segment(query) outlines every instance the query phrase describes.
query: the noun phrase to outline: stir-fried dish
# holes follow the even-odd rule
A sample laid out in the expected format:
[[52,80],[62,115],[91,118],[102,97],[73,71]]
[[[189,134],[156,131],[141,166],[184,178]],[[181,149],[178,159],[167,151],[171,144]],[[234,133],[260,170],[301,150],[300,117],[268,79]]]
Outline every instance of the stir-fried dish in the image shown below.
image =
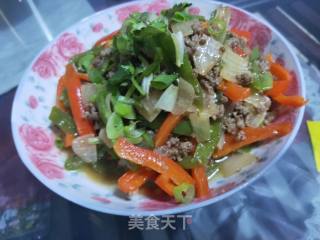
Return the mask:
[[57,134],[56,145],[70,152],[65,164],[67,170],[76,170],[86,166],[101,174],[108,174],[116,170],[118,187],[124,193],[132,194],[148,182],[179,202],[183,203],[190,202],[195,197],[206,197],[210,195],[208,179],[219,170],[224,176],[229,176],[255,161],[256,157],[249,153],[251,145],[266,140],[274,139],[287,135],[292,129],[292,123],[272,121],[277,117],[276,107],[282,105],[295,108],[304,105],[306,101],[301,96],[289,96],[285,94],[292,80],[290,73],[281,65],[274,62],[270,54],[263,55],[258,47],[250,48],[248,43],[253,33],[236,29],[229,29],[230,11],[227,7],[220,7],[214,10],[210,18],[206,19],[202,16],[189,15],[187,10],[191,4],[181,3],[156,15],[149,13],[134,13],[125,20],[121,29],[99,40],[90,50],[73,57],[58,83],[56,105],[52,108],[50,119]]

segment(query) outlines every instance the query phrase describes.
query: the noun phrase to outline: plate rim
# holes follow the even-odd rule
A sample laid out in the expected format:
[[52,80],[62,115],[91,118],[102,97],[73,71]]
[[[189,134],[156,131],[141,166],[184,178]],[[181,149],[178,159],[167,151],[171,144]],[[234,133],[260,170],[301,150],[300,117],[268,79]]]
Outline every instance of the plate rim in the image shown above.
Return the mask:
[[[119,210],[115,208],[111,208],[106,205],[92,205],[84,200],[78,199],[74,199],[70,191],[63,191],[53,182],[47,180],[43,175],[39,174],[35,168],[24,154],[24,150],[20,147],[18,130],[15,127],[15,121],[17,101],[18,97],[21,93],[24,85],[27,83],[25,79],[32,66],[42,53],[51,46],[53,42],[56,42],[58,38],[79,24],[86,22],[101,14],[104,14],[119,8],[119,7],[134,4],[149,2],[145,0],[136,0],[115,5],[101,10],[85,17],[66,28],[61,32],[51,41],[46,44],[34,57],[30,64],[26,68],[17,87],[12,104],[11,115],[11,131],[15,147],[18,153],[20,159],[27,168],[36,179],[56,194],[76,204],[94,211],[122,216],[133,216],[131,215],[148,216],[153,215],[157,216],[162,215],[175,214],[188,211],[193,210],[210,205],[230,196],[239,191],[242,190],[262,176],[266,171],[278,161],[288,149],[293,142],[301,126],[305,109],[305,105],[298,110],[294,128],[288,137],[283,147],[279,153],[255,175],[235,188],[215,197],[210,198],[200,202],[195,202],[188,205],[178,205],[172,208],[160,210],[155,210],[131,209]],[[299,90],[304,98],[306,95],[305,80],[303,76],[301,65],[289,41],[274,27],[263,19],[257,17],[252,13],[231,4],[218,1],[201,0],[198,2],[203,2],[212,5],[222,5],[231,7],[245,13],[258,22],[260,22],[267,26],[288,48],[290,54],[293,58],[293,62],[297,67],[296,71],[299,76]]]

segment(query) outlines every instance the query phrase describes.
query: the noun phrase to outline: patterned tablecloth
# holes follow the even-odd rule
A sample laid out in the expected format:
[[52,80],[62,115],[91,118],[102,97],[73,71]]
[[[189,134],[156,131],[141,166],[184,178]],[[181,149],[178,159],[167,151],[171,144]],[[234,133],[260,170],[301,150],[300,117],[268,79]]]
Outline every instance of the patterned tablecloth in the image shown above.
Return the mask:
[[[176,216],[169,216],[175,221],[171,223],[175,229],[169,226],[162,230],[139,230],[133,223],[133,219],[98,213],[75,205],[50,192],[34,179],[21,163],[15,152],[10,134],[9,116],[0,116],[1,125],[5,139],[0,142],[8,149],[0,158],[0,239],[150,239],[306,239],[320,239],[320,174],[316,172],[315,165],[306,123],[307,120],[320,120],[320,73],[313,63],[318,64],[316,57],[304,49],[310,46],[309,50],[316,46],[319,54],[320,50],[317,34],[315,41],[317,45],[308,45],[310,40],[305,40],[306,46],[301,47],[302,52],[296,50],[303,68],[309,102],[300,130],[293,144],[283,157],[258,180],[243,190],[216,204]],[[24,69],[36,53],[50,40],[67,26],[89,14],[120,1],[89,0],[51,1],[22,0],[18,1],[0,1],[0,40],[2,47],[0,56],[1,74],[0,93],[4,92],[16,85]],[[275,25],[272,11],[276,9],[288,19],[291,15],[284,8],[288,1],[244,1],[227,1],[255,11]],[[10,110],[14,90],[0,96],[0,108]],[[290,6],[296,11],[309,9],[310,13],[306,18],[313,14],[311,7],[314,1],[310,1],[311,6],[300,1],[292,1]],[[289,40],[299,49],[294,37],[288,33]],[[166,224],[168,215],[160,218]],[[139,219],[150,225],[150,219]],[[6,64],[13,60],[15,64]],[[285,31],[279,24],[279,29]],[[288,25],[288,31],[293,27]],[[60,16],[65,16],[62,21]],[[317,14],[313,17],[319,18]]]

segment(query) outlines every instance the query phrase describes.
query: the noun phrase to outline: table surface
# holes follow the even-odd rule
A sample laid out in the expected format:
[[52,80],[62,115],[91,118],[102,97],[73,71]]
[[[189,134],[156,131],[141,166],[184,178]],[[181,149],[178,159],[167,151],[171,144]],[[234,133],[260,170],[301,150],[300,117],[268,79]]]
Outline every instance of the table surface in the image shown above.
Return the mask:
[[0,144],[0,239],[63,239],[204,239],[320,239],[320,176],[316,171],[310,142],[306,126],[306,120],[320,120],[320,74],[318,68],[320,64],[320,24],[320,2],[316,0],[303,1],[299,0],[232,0],[224,1],[244,8],[259,15],[267,20],[283,33],[294,47],[302,65],[306,81],[309,104],[306,109],[303,122],[295,141],[284,156],[258,180],[241,191],[218,203],[186,213],[191,219],[185,228],[180,218],[173,226],[177,229],[151,230],[129,230],[129,218],[99,213],[84,208],[67,201],[47,189],[31,175],[21,162],[14,146],[11,133],[10,114],[16,85],[27,65],[37,53],[42,48],[60,32],[70,25],[95,12],[124,1],[106,0],[72,0],[68,1],[12,0],[10,1],[0,1],[0,41],[2,45],[0,59],[0,94],[0,107],[1,111],[0,118],[1,133]]

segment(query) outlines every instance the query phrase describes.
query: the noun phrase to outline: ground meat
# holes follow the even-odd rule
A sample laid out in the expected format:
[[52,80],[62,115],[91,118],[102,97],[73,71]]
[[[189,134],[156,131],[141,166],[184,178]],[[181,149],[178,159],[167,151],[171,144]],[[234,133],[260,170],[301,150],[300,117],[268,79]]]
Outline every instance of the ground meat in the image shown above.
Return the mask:
[[193,146],[192,142],[188,141],[183,141],[176,137],[171,137],[163,146],[159,147],[156,148],[155,151],[163,155],[165,155],[169,157],[174,160],[178,161],[182,161],[184,157],[188,156],[193,150]]
[[240,85],[245,86],[249,86],[252,82],[252,78],[249,74],[245,73],[239,75],[238,76],[237,74],[236,79]]
[[190,54],[188,55],[193,55],[195,53],[197,46],[202,45],[204,45],[206,43],[208,36],[202,33],[197,33],[190,36],[186,36],[184,39],[185,44],[187,52]]
[[205,89],[206,89],[209,94],[212,94],[214,91],[214,89],[222,80],[220,76],[220,67],[219,65],[215,65],[208,73],[208,74],[204,76],[200,76],[200,82]]
[[244,128],[246,126],[245,119],[248,114],[252,111],[248,105],[243,102],[239,102],[239,103],[234,104],[228,109],[228,113],[223,117],[223,127],[225,131],[233,135],[236,135],[240,129]]

